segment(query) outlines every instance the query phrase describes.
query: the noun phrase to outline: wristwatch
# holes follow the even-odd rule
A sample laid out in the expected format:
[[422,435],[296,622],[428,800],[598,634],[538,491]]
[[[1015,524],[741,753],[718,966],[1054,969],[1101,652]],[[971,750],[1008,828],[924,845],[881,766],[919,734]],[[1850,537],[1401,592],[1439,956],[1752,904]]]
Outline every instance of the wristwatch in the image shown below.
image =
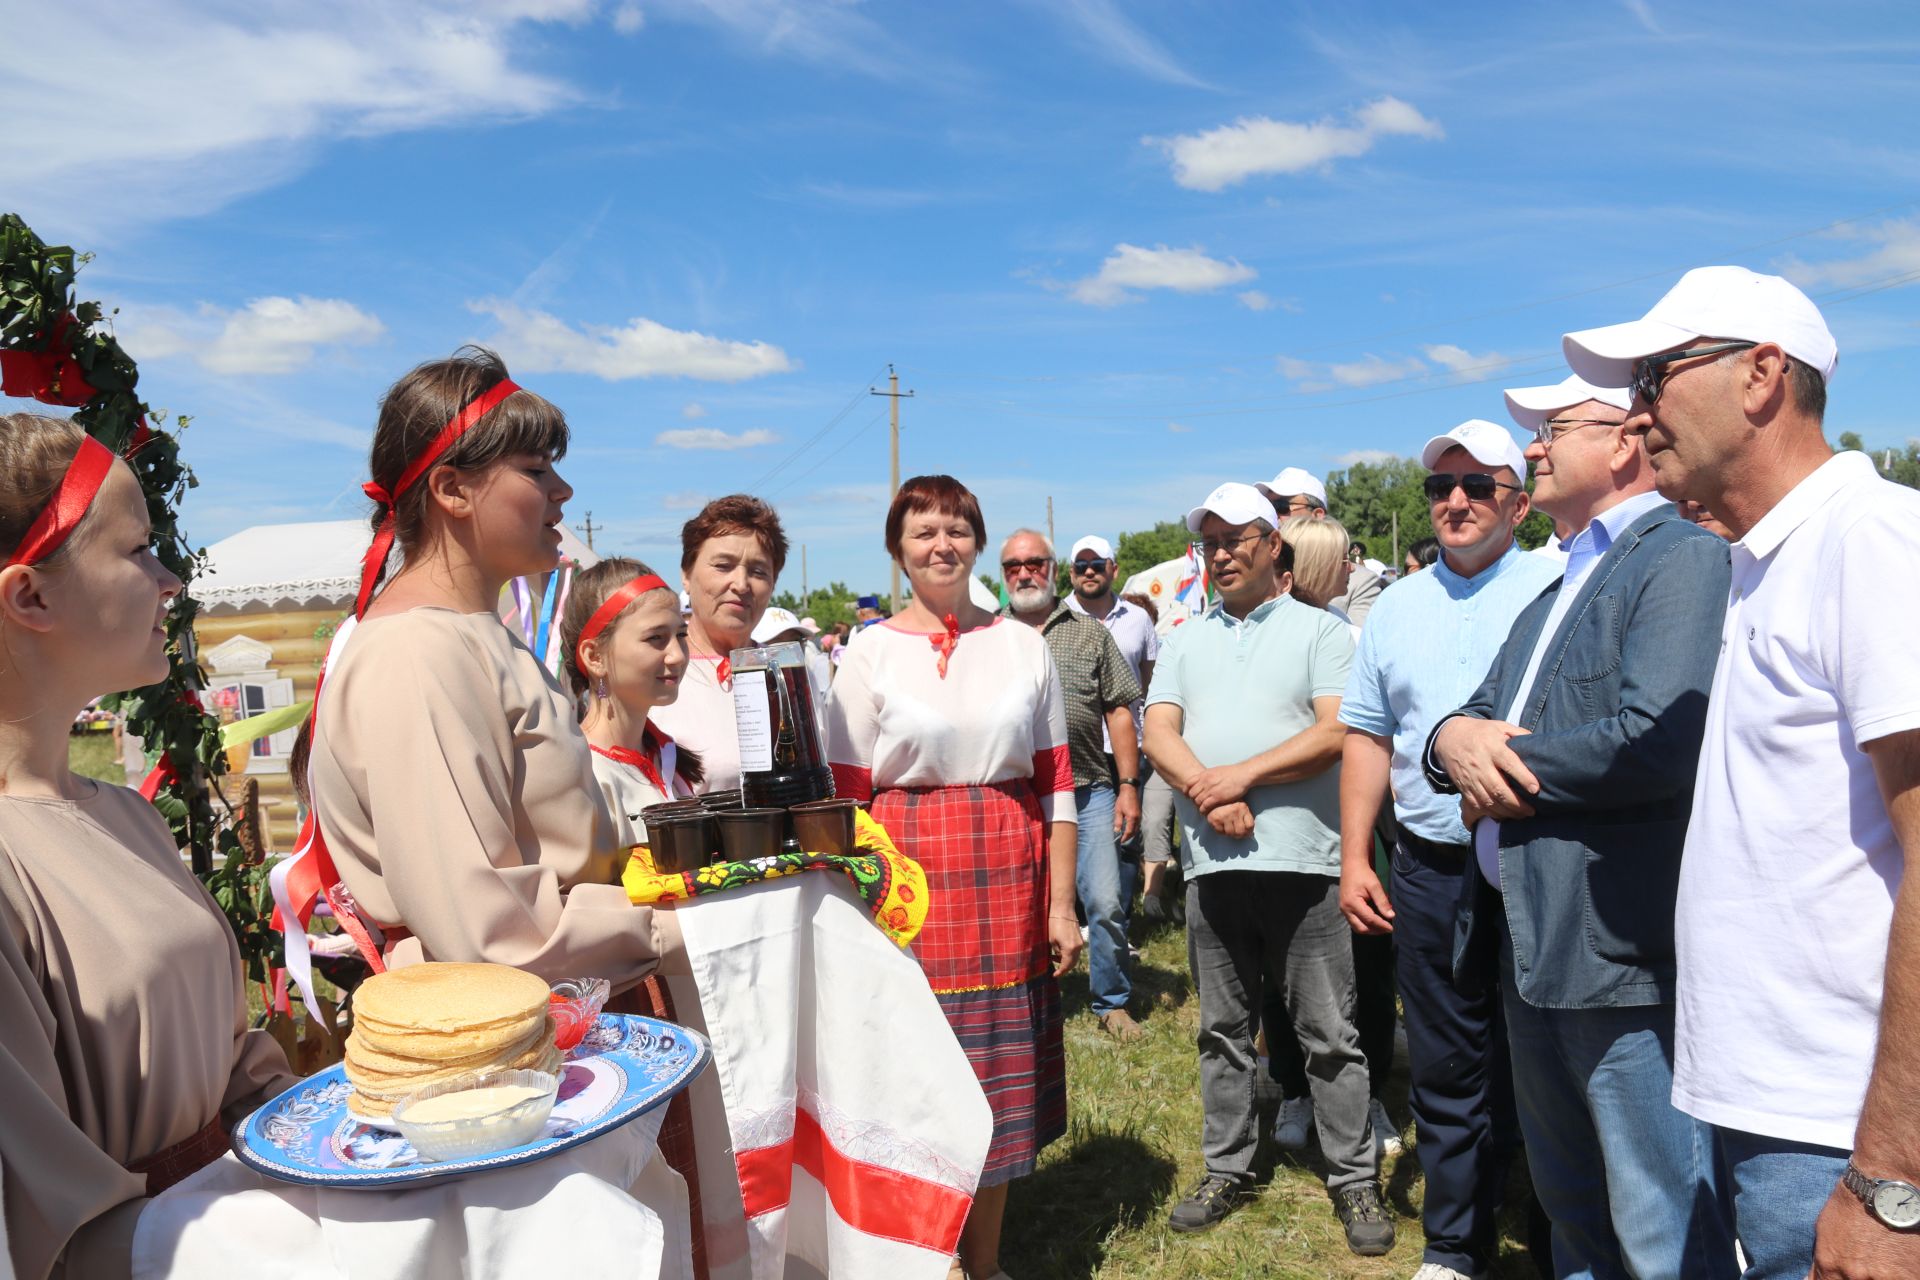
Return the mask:
[[1860,1199],[1871,1216],[1884,1225],[1894,1230],[1911,1231],[1920,1226],[1920,1188],[1901,1180],[1871,1178],[1860,1172],[1850,1160],[1842,1177],[1842,1184]]
[[1141,780],[1135,776],[1131,778],[1121,778],[1117,780],[1116,786],[1131,786],[1137,789],[1141,788]]

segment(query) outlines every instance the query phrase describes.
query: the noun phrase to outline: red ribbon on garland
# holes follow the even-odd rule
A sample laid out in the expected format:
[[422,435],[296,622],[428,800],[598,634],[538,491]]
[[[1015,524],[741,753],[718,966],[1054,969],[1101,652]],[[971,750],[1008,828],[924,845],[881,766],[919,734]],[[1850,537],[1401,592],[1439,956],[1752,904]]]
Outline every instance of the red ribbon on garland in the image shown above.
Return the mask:
[[48,335],[48,346],[44,351],[0,350],[0,394],[66,407],[86,405],[97,393],[88,383],[78,363],[73,358],[69,336],[76,323],[69,313],[56,320]]

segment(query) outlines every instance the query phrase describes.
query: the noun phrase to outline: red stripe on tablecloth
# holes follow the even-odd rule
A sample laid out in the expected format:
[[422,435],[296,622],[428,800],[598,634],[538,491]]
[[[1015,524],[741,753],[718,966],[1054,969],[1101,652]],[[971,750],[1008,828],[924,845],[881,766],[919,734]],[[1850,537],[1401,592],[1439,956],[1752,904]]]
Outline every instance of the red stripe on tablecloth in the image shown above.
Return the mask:
[[737,1153],[736,1162],[746,1215],[751,1218],[788,1206],[794,1167],[802,1168],[823,1185],[838,1216],[858,1232],[948,1254],[954,1252],[973,1197],[951,1187],[848,1157],[831,1144],[813,1113],[796,1110],[794,1135],[784,1143]]

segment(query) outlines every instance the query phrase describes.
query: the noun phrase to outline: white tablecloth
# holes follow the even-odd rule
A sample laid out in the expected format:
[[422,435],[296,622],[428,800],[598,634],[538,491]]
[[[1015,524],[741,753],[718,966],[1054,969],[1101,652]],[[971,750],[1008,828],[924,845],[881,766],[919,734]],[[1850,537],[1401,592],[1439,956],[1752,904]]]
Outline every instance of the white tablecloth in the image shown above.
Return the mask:
[[333,1190],[275,1182],[246,1168],[231,1153],[154,1199],[139,1217],[133,1248],[134,1280],[197,1280],[218,1276],[298,1280],[507,1280],[565,1276],[567,1280],[633,1280],[637,1277],[692,1280],[685,1184],[658,1155],[657,1135],[667,1112],[664,1105],[629,1125],[543,1161],[407,1190]]

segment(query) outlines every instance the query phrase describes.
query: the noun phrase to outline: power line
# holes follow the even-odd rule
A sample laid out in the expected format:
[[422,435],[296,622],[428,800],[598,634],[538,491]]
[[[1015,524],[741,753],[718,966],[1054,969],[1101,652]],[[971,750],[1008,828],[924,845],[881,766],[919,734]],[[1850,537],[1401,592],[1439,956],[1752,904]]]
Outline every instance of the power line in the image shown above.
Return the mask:
[[792,477],[785,484],[765,495],[770,499],[790,490],[831,461],[851,445],[861,439],[888,416],[888,410],[883,408],[859,428],[848,434],[837,447],[817,460],[807,469]]
[[887,366],[883,363],[862,384],[843,407],[821,428],[800,445],[782,461],[747,487],[747,492],[758,492],[770,481],[823,439],[837,425],[852,412],[855,406],[864,401],[869,386]]

